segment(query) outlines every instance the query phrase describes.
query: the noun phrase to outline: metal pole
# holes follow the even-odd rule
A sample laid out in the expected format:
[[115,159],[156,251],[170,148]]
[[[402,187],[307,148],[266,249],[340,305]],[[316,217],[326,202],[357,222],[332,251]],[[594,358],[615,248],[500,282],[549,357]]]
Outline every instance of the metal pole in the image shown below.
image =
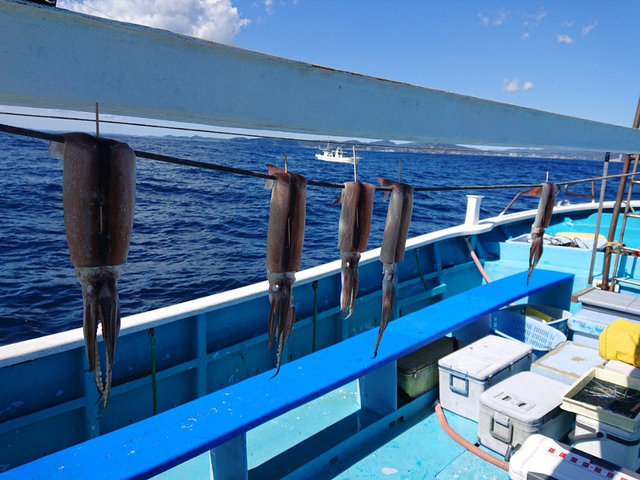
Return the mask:
[[[606,178],[602,179],[599,202],[598,213],[594,237],[594,239],[588,279],[588,285],[591,285],[593,281],[593,274],[595,261],[597,250],[598,239],[599,235],[604,201],[606,186]],[[606,177],[608,170],[610,158],[610,152],[606,152],[605,156],[602,176]]]
[[[608,235],[603,268],[601,290],[609,290],[609,273],[611,261],[611,256],[613,249],[611,245],[614,240],[618,217],[620,213],[621,205],[627,181],[627,177],[623,176],[620,180],[619,186],[615,203]],[[639,128],[640,124],[640,99],[639,99],[633,123],[633,128]],[[629,170],[631,155],[626,153],[622,171],[622,174],[627,174]]]

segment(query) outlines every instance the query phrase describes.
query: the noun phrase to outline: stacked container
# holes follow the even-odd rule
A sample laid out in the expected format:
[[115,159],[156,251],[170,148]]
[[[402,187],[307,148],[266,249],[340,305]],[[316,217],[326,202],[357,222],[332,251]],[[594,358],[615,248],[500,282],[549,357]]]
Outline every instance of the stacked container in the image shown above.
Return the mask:
[[532,347],[520,341],[489,335],[458,350],[439,360],[439,386],[440,402],[443,408],[475,421],[479,420],[479,403],[480,395],[491,386],[517,373],[529,370],[531,363],[531,357]]
[[630,412],[635,414],[632,418],[592,404],[575,400],[573,397],[593,379],[609,382],[636,390],[640,390],[640,370],[634,366],[614,360],[608,362],[604,368],[596,368],[591,370],[575,383],[565,394],[565,408],[577,413],[572,439],[576,448],[635,471],[640,468],[640,403],[633,407]]
[[575,447],[585,452],[635,471],[640,467],[640,431],[629,432],[592,418],[582,415],[576,415],[575,428],[572,438]]
[[572,415],[560,408],[563,393],[567,388],[566,384],[532,372],[521,372],[486,390],[480,397],[480,415],[478,429],[478,440],[485,446],[507,457],[513,448],[524,443],[527,438],[534,434],[540,434],[558,440],[571,431]]

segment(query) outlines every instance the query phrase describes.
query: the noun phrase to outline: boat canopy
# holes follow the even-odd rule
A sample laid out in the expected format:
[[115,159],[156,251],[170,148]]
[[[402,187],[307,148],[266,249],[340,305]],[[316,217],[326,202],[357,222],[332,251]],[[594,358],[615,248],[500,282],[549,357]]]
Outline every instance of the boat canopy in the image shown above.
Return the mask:
[[0,28],[6,41],[0,43],[0,104],[7,105],[92,112],[98,102],[101,113],[236,128],[329,136],[459,144],[533,147],[634,153],[640,151],[640,132],[634,129],[560,115],[328,68],[145,27],[98,18],[65,10],[12,0],[0,3]]

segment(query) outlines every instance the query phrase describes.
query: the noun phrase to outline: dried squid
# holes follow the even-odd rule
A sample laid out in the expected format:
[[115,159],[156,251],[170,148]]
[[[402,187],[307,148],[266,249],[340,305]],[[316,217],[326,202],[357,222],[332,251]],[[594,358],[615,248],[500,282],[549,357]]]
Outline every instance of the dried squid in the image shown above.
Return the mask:
[[266,263],[269,286],[268,296],[271,304],[268,319],[269,349],[275,336],[278,336],[277,368],[275,375],[279,372],[283,349],[291,331],[295,318],[295,310],[293,302],[292,289],[296,273],[300,268],[304,234],[306,207],[306,178],[271,165],[267,165],[269,174],[276,177],[271,196],[269,220],[267,238]]
[[541,188],[540,195],[540,199],[535,219],[531,229],[531,245],[529,259],[529,270],[527,280],[528,285],[533,270],[539,261],[543,251],[543,238],[545,229],[549,226],[553,211],[555,192],[555,184],[551,182],[543,182]]
[[336,202],[342,204],[339,224],[338,243],[342,265],[341,271],[342,289],[340,298],[342,315],[348,310],[347,319],[353,312],[358,289],[358,265],[361,252],[366,251],[371,225],[375,187],[371,184],[356,182],[346,182],[344,188]]
[[[52,143],[50,149],[51,155],[63,158],[63,206],[66,235],[71,260],[82,288],[84,309],[83,314],[83,327],[89,370],[94,372],[96,385],[103,401],[103,415],[107,407],[111,388],[113,363],[117,338],[120,328],[120,312],[117,282],[120,272],[120,266],[126,262],[133,223],[135,196],[135,154],[129,146],[120,142],[78,133],[64,135],[65,144]],[[104,379],[102,371],[97,339],[97,326],[101,321],[106,353]]]
[[374,350],[374,358],[377,354],[377,350],[384,331],[392,315],[395,291],[395,279],[396,263],[403,260],[407,236],[412,213],[413,201],[413,186],[381,178],[377,178],[383,187],[391,188],[391,192],[379,260],[383,263],[382,307],[381,320]]

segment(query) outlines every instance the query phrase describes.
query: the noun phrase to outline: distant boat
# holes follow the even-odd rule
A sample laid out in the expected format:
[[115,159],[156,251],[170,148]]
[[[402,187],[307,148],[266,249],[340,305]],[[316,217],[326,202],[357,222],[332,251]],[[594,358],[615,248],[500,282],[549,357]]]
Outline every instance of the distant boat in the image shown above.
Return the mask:
[[361,160],[361,157],[355,155],[355,148],[354,151],[354,155],[350,157],[345,155],[342,149],[342,147],[338,146],[335,149],[331,150],[327,144],[327,149],[322,149],[322,153],[315,154],[316,159],[325,161],[350,164],[357,163]]

